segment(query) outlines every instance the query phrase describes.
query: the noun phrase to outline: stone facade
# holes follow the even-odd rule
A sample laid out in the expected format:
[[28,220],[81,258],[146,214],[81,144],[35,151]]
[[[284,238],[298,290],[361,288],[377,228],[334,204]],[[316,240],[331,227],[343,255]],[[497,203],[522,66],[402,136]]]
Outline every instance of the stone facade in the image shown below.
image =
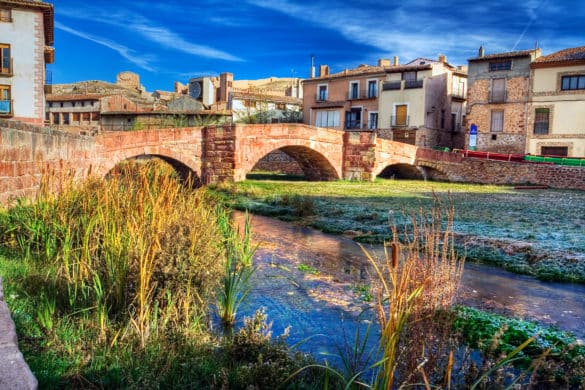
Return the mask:
[[[540,49],[524,51],[486,55],[481,50],[480,57],[469,59],[468,76],[468,107],[466,120],[468,130],[471,125],[476,125],[478,130],[476,150],[481,151],[524,154],[526,142],[527,120],[526,112],[528,103],[530,87],[530,63],[540,55]],[[466,147],[470,139],[466,136]]]

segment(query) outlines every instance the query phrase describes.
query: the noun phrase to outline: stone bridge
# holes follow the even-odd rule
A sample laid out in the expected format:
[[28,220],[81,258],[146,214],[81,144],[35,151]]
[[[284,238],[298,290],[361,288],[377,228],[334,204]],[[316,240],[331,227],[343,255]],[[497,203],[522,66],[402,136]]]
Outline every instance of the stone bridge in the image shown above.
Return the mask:
[[577,167],[560,167],[469,159],[457,154],[439,152],[379,138],[371,131],[353,132],[313,127],[301,124],[233,125],[126,132],[107,132],[92,136],[75,135],[0,119],[0,204],[14,197],[30,195],[36,191],[43,171],[49,169],[59,171],[72,169],[81,177],[90,173],[104,176],[119,162],[141,156],[156,156],[170,163],[182,175],[191,174],[203,184],[225,181],[241,181],[262,157],[275,150],[281,150],[296,160],[308,180],[372,180],[379,175],[386,177],[394,176],[427,178],[454,181],[501,184],[525,183],[544,184],[559,188],[585,189],[585,169]]

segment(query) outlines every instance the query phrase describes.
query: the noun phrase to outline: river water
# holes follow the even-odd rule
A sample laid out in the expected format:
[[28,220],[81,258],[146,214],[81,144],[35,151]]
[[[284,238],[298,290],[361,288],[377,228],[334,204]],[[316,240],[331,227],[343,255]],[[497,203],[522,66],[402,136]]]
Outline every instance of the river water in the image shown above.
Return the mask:
[[[251,216],[254,241],[259,244],[255,257],[255,263],[258,268],[253,278],[254,287],[240,310],[239,318],[252,315],[257,308],[264,307],[272,324],[273,336],[281,335],[287,326],[291,326],[287,342],[292,345],[300,342],[300,349],[317,354],[337,354],[339,348],[353,343],[355,333],[359,330],[363,336],[374,317],[371,305],[359,296],[355,286],[367,283],[367,261],[360,247],[349,238],[325,234],[312,229],[298,227],[286,222],[260,216]],[[585,335],[585,285],[542,282],[528,276],[514,274],[497,268],[466,263],[457,302],[470,306],[512,316],[529,319],[570,331],[582,339]],[[375,252],[382,250],[379,245],[367,249]],[[236,218],[242,221],[243,214],[237,213]],[[377,340],[374,333],[370,339]],[[318,270],[318,274],[312,273],[313,269]]]

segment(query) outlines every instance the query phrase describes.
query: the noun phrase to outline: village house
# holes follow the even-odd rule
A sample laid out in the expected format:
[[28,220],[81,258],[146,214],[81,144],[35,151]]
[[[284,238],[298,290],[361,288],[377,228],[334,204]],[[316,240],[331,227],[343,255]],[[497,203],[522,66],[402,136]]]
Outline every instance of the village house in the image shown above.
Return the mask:
[[530,154],[581,157],[585,156],[585,46],[562,50],[555,53],[537,58],[530,66],[531,72],[531,96],[528,114],[528,118],[526,152]]
[[[231,111],[233,122],[262,123],[297,122],[301,120],[302,99],[303,93],[300,78],[279,78],[273,77],[256,80],[234,80],[233,73],[225,72],[218,77],[206,76],[189,79],[189,84],[185,85],[175,81],[174,96],[187,95],[203,104],[206,109],[218,111]],[[157,95],[170,101],[168,95],[157,90]]]
[[[531,63],[539,57],[541,53],[539,49],[490,54],[486,55],[483,47],[480,47],[477,57],[469,59],[468,72],[467,119],[468,128],[474,126],[477,130],[476,145],[470,145],[479,151],[524,154],[526,142],[527,124],[527,117],[526,113],[529,98],[530,84]],[[470,146],[468,137],[465,145]]]
[[379,134],[383,137],[424,147],[437,147],[462,148],[464,144],[464,128],[461,124],[465,121],[466,105],[466,91],[467,75],[465,67],[457,67],[447,63],[445,55],[439,55],[438,60],[418,58],[403,65],[398,64],[398,57],[394,58],[393,66],[385,69],[386,76],[382,84],[379,101]]
[[319,74],[316,78],[312,68],[310,78],[303,81],[303,122],[313,126],[350,130],[378,129],[378,107],[379,87],[386,75],[385,71],[390,65],[390,59],[379,59],[377,66],[361,65],[353,69],[331,74],[327,65],[320,65]]
[[25,0],[0,0],[0,118],[7,118],[41,126],[45,118],[45,88],[50,82],[50,74],[46,70],[46,65],[54,62],[54,48],[52,47],[54,38],[54,13],[52,5],[41,1]]

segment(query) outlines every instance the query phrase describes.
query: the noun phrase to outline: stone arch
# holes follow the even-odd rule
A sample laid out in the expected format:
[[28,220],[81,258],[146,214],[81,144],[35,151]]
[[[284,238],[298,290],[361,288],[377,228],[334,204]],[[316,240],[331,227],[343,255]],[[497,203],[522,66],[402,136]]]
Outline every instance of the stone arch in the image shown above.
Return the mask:
[[[274,151],[280,151],[296,161],[307,180],[312,181],[328,181],[337,180],[340,178],[335,168],[329,160],[322,154],[315,150],[305,146],[294,145],[290,145],[275,149],[261,157],[263,157]],[[252,166],[247,170],[249,171],[256,165],[261,158],[252,164]]]
[[394,178],[399,179],[422,180],[426,180],[426,172],[419,167],[414,165],[403,163],[396,163],[385,167],[378,175],[378,177],[387,179]]
[[421,164],[417,166],[424,171],[427,180],[438,181],[451,181],[448,173],[439,167],[428,164]]
[[198,187],[202,184],[200,174],[186,164],[179,160],[165,155],[152,153],[154,154],[141,154],[130,156],[108,164],[109,168],[104,171],[102,176],[107,176],[115,167],[115,166],[124,161],[154,158],[157,158],[169,164],[176,172],[181,180],[185,182],[190,182],[194,186]]

